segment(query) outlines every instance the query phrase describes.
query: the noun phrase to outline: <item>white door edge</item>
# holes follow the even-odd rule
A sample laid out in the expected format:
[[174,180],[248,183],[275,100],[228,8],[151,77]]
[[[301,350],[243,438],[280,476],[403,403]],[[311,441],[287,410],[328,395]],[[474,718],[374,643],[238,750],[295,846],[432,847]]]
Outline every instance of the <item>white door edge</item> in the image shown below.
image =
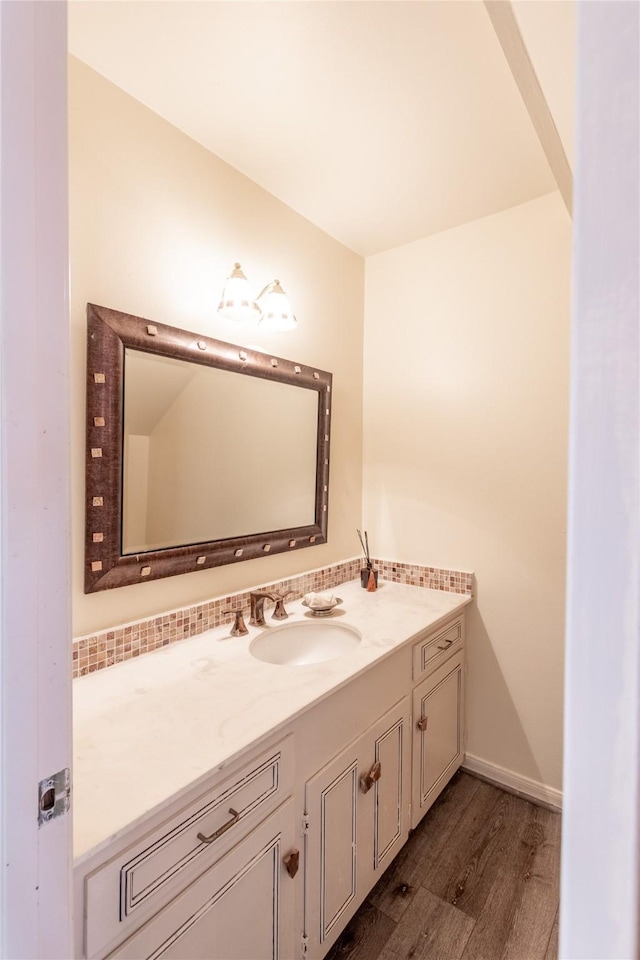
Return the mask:
[[65,1],[0,3],[0,501],[0,824],[0,956],[7,958],[67,958],[72,957],[71,918],[72,845],[69,813],[38,827],[38,782],[71,765],[71,643],[70,576],[68,244],[67,135],[67,10]]

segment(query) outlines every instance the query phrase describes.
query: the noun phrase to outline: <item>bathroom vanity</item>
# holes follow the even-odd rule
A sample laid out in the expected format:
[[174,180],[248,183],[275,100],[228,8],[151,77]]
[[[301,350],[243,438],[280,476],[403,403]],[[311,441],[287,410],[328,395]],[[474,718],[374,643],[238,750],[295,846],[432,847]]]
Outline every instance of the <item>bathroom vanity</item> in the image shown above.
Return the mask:
[[[361,641],[333,660],[300,666],[260,662],[250,653],[250,645],[262,631],[276,629],[276,621],[232,639],[226,626],[75,682],[76,755],[74,773],[76,957],[208,959],[322,958],[464,758],[464,608],[469,596],[385,583],[372,595],[354,581],[337,589],[344,602],[331,620],[358,630]],[[314,622],[298,601],[290,605],[290,624]]]

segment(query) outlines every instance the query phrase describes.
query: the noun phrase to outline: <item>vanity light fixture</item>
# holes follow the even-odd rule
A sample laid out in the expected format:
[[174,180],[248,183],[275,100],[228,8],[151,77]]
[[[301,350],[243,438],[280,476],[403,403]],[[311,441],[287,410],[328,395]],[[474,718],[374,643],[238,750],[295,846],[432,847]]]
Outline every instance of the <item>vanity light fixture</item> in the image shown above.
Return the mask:
[[233,270],[226,280],[217,312],[220,317],[238,322],[257,323],[264,329],[272,331],[286,331],[296,329],[297,322],[287,296],[278,279],[267,284],[255,300],[251,286],[242,269],[240,263],[236,262]]

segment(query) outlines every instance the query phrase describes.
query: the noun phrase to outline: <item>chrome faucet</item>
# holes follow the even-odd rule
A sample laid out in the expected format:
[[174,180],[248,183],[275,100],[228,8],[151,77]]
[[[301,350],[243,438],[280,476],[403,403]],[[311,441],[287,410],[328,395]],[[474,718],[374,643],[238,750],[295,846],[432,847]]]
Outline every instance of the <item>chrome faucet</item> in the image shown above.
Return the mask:
[[262,591],[250,592],[250,624],[256,626],[265,626],[264,609],[264,604],[265,600],[269,600],[274,601],[276,598],[270,593]]

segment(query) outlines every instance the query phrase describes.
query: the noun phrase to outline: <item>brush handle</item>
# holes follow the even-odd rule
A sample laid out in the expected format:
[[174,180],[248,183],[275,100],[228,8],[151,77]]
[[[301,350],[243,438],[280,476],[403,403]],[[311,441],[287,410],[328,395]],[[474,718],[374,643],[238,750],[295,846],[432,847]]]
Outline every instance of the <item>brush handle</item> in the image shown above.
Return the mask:
[[362,549],[366,557],[367,550],[366,552],[366,550],[365,543],[363,539],[361,531],[357,528],[357,532],[362,548]]
[[368,536],[367,530],[364,533],[364,540],[361,531],[357,528],[357,532],[366,560],[367,566],[371,568],[371,560],[369,551]]

